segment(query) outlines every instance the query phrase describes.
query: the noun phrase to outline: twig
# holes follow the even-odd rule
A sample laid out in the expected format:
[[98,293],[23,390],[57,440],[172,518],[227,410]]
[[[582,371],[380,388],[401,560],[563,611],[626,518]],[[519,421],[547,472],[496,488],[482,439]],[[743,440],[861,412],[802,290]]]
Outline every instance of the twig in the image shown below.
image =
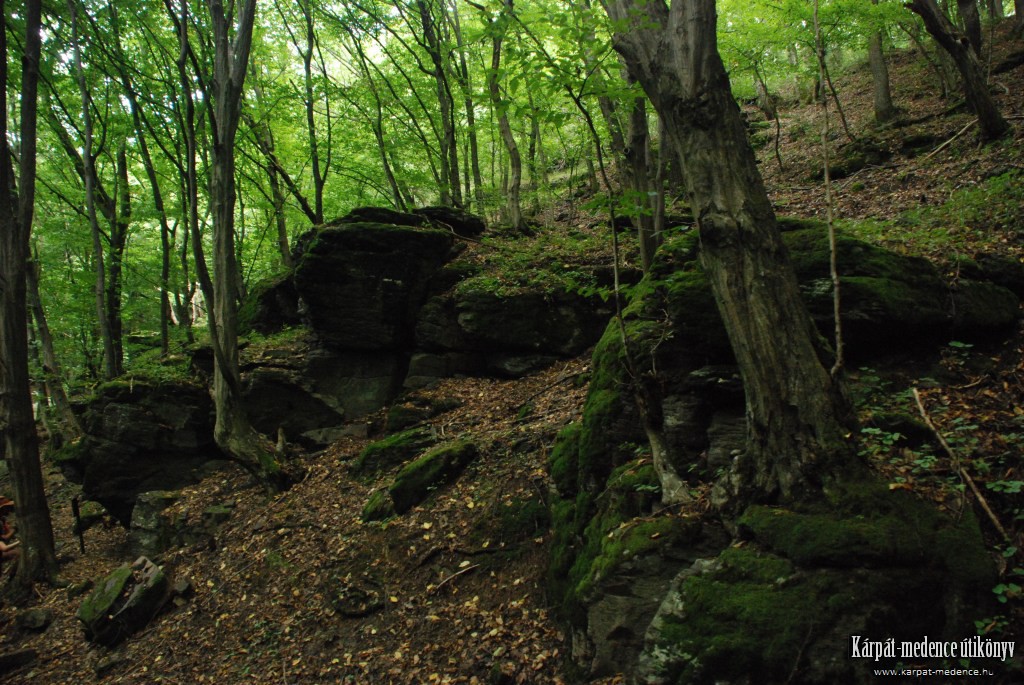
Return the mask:
[[433,588],[432,593],[436,593],[440,589],[449,582],[458,577],[475,569],[479,568],[480,564],[474,564],[458,571],[442,580],[438,585]]
[[930,153],[924,157],[922,161],[926,161],[947,147],[952,143],[977,124],[978,120],[974,119],[953,136]]
[[971,476],[961,464],[959,458],[939,431],[926,411],[917,388],[913,388],[912,392],[921,415],[925,423],[929,427],[953,462],[954,467],[960,477],[968,486],[977,499],[979,504],[1005,541],[1009,542],[1011,539],[979,489]]

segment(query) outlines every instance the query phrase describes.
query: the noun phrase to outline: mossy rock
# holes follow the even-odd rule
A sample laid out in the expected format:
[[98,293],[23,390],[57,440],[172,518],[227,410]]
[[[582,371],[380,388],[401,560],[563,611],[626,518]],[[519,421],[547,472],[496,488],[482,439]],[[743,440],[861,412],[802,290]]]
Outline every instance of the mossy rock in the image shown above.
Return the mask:
[[411,459],[435,442],[433,435],[429,428],[419,427],[403,431],[367,445],[353,463],[351,468],[352,472],[361,476],[372,476],[400,465]]
[[739,519],[738,524],[744,533],[765,547],[803,567],[853,568],[934,567],[960,588],[986,586],[994,583],[993,570],[975,519],[969,514],[958,522],[952,521],[931,503],[920,500],[910,493],[887,490],[882,483],[853,484],[843,494],[826,504],[795,508],[750,506]]
[[579,441],[582,425],[575,421],[561,430],[556,437],[548,460],[549,473],[557,491],[562,497],[573,497],[578,490],[578,477]]
[[388,490],[376,490],[370,497],[363,509],[361,515],[361,521],[368,522],[381,521],[390,518],[396,514],[394,504]]
[[401,469],[388,490],[397,513],[402,514],[426,499],[436,489],[454,481],[461,473],[479,454],[476,444],[462,440],[433,449]]
[[299,298],[292,279],[292,271],[289,270],[262,280],[250,288],[248,293],[238,310],[238,329],[240,334],[244,335],[252,331],[267,334],[279,331],[289,326],[298,326],[301,322],[299,311]]
[[163,570],[144,557],[132,564],[120,567],[106,577],[82,603],[76,615],[82,624],[88,641],[110,647],[116,645],[147,624],[163,607],[168,597],[169,580]]
[[871,669],[896,665],[847,659],[850,635],[901,640],[957,639],[972,633],[971,621],[991,610],[985,603],[996,576],[974,516],[969,513],[958,522],[908,493],[888,491],[882,483],[856,483],[825,501],[786,508],[753,505],[739,518],[738,526],[745,541],[680,573],[654,620],[637,678],[662,679],[657,682],[874,683]]

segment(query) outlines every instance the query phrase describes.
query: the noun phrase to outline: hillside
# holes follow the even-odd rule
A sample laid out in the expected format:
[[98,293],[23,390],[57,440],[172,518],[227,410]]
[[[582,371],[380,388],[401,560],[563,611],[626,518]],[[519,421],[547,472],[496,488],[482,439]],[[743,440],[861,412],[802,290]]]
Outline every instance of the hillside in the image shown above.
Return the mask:
[[[363,523],[360,515],[372,492],[388,485],[390,473],[373,480],[354,476],[350,466],[366,446],[382,436],[387,410],[365,417],[366,437],[348,436],[321,452],[294,453],[306,475],[287,492],[270,499],[245,471],[228,464],[188,489],[166,514],[198,524],[205,510],[217,504],[231,511],[211,542],[170,551],[161,560],[174,577],[190,581],[194,596],[113,651],[84,642],[69,590],[130,560],[126,531],[110,521],[85,533],[85,554],[79,553],[69,502],[76,489],[50,467],[49,490],[65,588],[43,588],[24,606],[0,605],[0,653],[36,649],[37,661],[4,674],[4,683],[565,683],[569,640],[550,611],[545,589],[550,543],[548,456],[557,431],[581,415],[591,369],[589,352],[516,380],[454,377],[404,399],[408,403],[454,406],[424,422],[439,438],[472,437],[482,454],[458,480],[406,514],[383,522]],[[953,281],[980,252],[1024,263],[1024,127],[1024,66],[993,76],[1002,111],[1014,122],[1012,137],[983,148],[964,130],[972,117],[938,98],[914,53],[902,53],[890,64],[896,101],[912,123],[875,131],[870,124],[870,77],[865,66],[854,68],[836,78],[846,117],[860,143],[846,141],[832,109],[833,155],[845,160],[868,148],[877,156],[835,182],[836,213],[844,230],[895,250],[928,257]],[[883,369],[850,369],[866,427],[891,406],[916,411],[905,390],[922,378],[923,402],[979,484],[1012,540],[1003,542],[986,518],[980,524],[1004,575],[1004,611],[987,627],[1007,639],[1024,640],[1024,605],[1011,575],[1024,565],[1016,549],[1024,539],[1019,493],[1024,477],[1024,337],[1021,330],[1008,341],[984,345],[957,345]],[[769,138],[757,151],[777,213],[803,218],[824,217],[823,185],[817,181],[820,110],[788,102],[781,111],[780,169],[769,127],[757,131]],[[879,430],[864,437],[874,465],[893,484],[954,509],[958,504],[958,480],[947,459],[925,464],[910,450],[890,450]],[[530,252],[527,242],[570,229],[590,241],[601,236],[600,219],[566,197],[539,217],[547,228],[535,238],[486,235],[487,245],[468,243],[472,259],[500,267],[503,251]],[[53,610],[53,624],[41,635],[19,629],[15,619],[27,606]],[[1000,28],[995,64],[1024,50]],[[610,257],[608,247],[578,257],[590,265]],[[626,238],[626,263],[636,263],[635,246]],[[614,675],[596,682],[623,683]]]

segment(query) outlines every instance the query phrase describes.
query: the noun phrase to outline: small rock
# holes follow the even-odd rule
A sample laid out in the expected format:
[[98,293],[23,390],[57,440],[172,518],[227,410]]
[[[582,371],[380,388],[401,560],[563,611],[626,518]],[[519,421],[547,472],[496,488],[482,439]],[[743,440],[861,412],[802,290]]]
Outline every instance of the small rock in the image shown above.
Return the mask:
[[53,610],[48,608],[33,608],[18,614],[16,618],[16,624],[21,630],[29,632],[43,632],[51,625],[55,617]]

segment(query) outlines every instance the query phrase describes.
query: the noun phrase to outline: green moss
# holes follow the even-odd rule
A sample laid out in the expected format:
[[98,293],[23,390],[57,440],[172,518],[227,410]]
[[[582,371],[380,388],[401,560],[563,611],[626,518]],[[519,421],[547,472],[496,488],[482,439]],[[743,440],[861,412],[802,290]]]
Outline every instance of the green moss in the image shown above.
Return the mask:
[[579,441],[582,425],[575,421],[561,430],[556,437],[549,458],[549,473],[559,494],[564,497],[570,497],[576,495],[578,484],[578,477]]
[[390,495],[387,490],[376,490],[370,497],[363,509],[361,515],[361,520],[365,522],[381,521],[394,516],[396,512]]
[[463,440],[436,448],[402,468],[389,488],[389,492],[397,513],[404,513],[427,498],[433,490],[455,480],[465,467],[478,456],[478,451],[474,443]]
[[805,506],[798,510],[756,505],[747,509],[737,522],[759,543],[802,567],[858,568],[869,567],[933,568],[964,588],[983,586],[992,579],[992,568],[976,521],[970,514],[955,522],[931,504],[905,492],[887,490],[882,483],[868,482],[849,484],[828,503]]
[[[621,565],[641,556],[670,549],[681,541],[692,537],[699,527],[695,527],[686,519],[674,516],[660,516],[650,519],[638,519],[630,521],[595,539],[599,542],[597,553],[586,568],[575,588],[576,595],[582,599],[587,598],[601,580],[610,576]],[[605,520],[602,525],[607,525],[611,521]]]
[[115,604],[123,595],[126,585],[132,577],[132,568],[128,565],[124,565],[112,572],[86,599],[80,607],[76,615],[79,620],[86,626],[93,626],[112,610]]
[[722,680],[742,679],[752,673],[759,673],[759,682],[781,682],[793,668],[810,632],[821,623],[822,611],[817,592],[811,592],[804,583],[788,585],[782,582],[794,574],[793,566],[784,560],[749,549],[728,549],[719,557],[717,570],[709,573],[695,575],[685,581],[682,592],[686,609],[684,617],[673,617],[661,626],[659,641],[679,656],[679,667],[674,682],[699,683],[710,682],[711,678]]
[[423,428],[414,428],[400,432],[370,444],[365,447],[352,465],[352,472],[365,476],[374,475],[399,465],[414,457],[435,441],[429,429]]

